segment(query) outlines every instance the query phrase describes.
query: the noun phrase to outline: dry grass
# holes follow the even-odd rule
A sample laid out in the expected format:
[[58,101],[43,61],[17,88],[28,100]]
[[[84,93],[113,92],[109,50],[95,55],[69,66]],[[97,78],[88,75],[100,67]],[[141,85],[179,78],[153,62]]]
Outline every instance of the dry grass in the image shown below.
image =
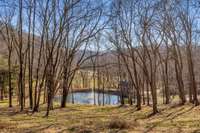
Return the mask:
[[17,107],[9,109],[5,106],[7,102],[0,102],[0,132],[48,132],[46,133],[53,132],[92,133],[101,132],[106,133],[125,132],[129,133],[130,132],[153,132],[151,133],[164,132],[178,133],[181,132],[185,133],[200,132],[200,117],[199,113],[200,111],[200,107],[193,107],[192,105],[176,106],[159,106],[160,112],[156,115],[149,117],[149,114],[151,114],[151,108],[146,106],[143,107],[141,111],[137,111],[133,106],[126,106],[122,107],[114,106],[107,106],[103,107],[88,105],[69,105],[63,109],[58,108],[51,111],[49,118],[44,118],[45,111],[45,107],[44,105],[39,113],[32,114],[27,111],[19,113]]
[[115,118],[111,119],[108,125],[108,128],[111,129],[128,129],[129,127],[129,123],[126,121],[117,117],[118,118]]

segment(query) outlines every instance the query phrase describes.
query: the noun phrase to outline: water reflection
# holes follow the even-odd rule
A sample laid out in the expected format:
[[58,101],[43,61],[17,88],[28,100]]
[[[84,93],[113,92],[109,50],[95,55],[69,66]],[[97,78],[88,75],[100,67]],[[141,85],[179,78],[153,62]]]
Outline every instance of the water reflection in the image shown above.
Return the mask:
[[[99,103],[99,105],[103,105],[103,103],[106,105],[115,105],[119,104],[119,96],[117,95],[105,93],[103,94],[104,93],[90,92],[73,92],[75,93],[71,93],[68,95],[67,102],[69,103],[86,104],[94,104],[94,103],[98,105]],[[58,96],[56,97],[55,98],[56,101],[60,101],[61,99],[62,98]]]

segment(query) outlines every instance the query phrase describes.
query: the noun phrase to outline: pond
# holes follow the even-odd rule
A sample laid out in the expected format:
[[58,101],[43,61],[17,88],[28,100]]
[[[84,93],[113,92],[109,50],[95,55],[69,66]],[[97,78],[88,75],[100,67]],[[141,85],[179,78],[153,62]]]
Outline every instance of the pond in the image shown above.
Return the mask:
[[[66,102],[70,103],[81,104],[94,104],[95,101],[96,105],[103,105],[103,103],[106,105],[117,105],[121,102],[118,100],[120,100],[118,95],[109,93],[104,93],[104,94],[101,92],[95,92],[90,91],[86,92],[77,92],[71,93],[69,94]],[[59,101],[61,100],[61,96],[56,96],[55,99],[55,101]]]

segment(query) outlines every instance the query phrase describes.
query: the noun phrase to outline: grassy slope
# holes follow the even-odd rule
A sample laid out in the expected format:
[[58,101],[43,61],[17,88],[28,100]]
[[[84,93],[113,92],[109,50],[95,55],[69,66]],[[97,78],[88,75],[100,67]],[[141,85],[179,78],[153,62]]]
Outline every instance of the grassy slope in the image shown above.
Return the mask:
[[[49,118],[44,118],[45,111],[42,110],[46,109],[43,107],[39,113],[31,114],[27,112],[17,113],[17,109],[8,109],[6,101],[0,103],[0,132],[59,132],[86,132],[118,132],[116,131],[125,132],[153,132],[151,133],[160,132],[172,132],[170,133],[179,132],[187,132],[185,133],[194,132],[200,132],[200,117],[199,113],[200,111],[200,107],[194,107],[191,105],[186,105],[177,107],[173,107],[165,106],[159,107],[160,113],[154,116],[148,117],[151,112],[151,107],[145,107],[140,111],[136,111],[134,107],[127,106],[125,107],[110,106],[102,107],[87,105],[68,105],[66,108],[62,109],[57,108],[51,112]],[[115,123],[125,123],[124,129],[115,129],[108,125],[114,122]]]

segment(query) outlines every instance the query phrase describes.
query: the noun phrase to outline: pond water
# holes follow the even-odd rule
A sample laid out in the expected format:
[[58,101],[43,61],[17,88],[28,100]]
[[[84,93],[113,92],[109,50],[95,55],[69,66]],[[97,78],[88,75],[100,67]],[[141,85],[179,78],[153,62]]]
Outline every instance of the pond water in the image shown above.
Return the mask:
[[[117,95],[112,94],[108,93],[103,93],[105,94],[101,93],[94,92],[90,91],[92,92],[77,92],[71,93],[69,94],[66,102],[70,103],[85,104],[94,104],[95,101],[96,104],[97,105],[103,105],[103,101],[105,105],[115,105],[119,104],[120,100],[119,102],[119,96]],[[60,101],[61,99],[61,97],[60,96],[56,96],[55,99],[56,101]],[[95,96],[95,100],[94,99]]]

